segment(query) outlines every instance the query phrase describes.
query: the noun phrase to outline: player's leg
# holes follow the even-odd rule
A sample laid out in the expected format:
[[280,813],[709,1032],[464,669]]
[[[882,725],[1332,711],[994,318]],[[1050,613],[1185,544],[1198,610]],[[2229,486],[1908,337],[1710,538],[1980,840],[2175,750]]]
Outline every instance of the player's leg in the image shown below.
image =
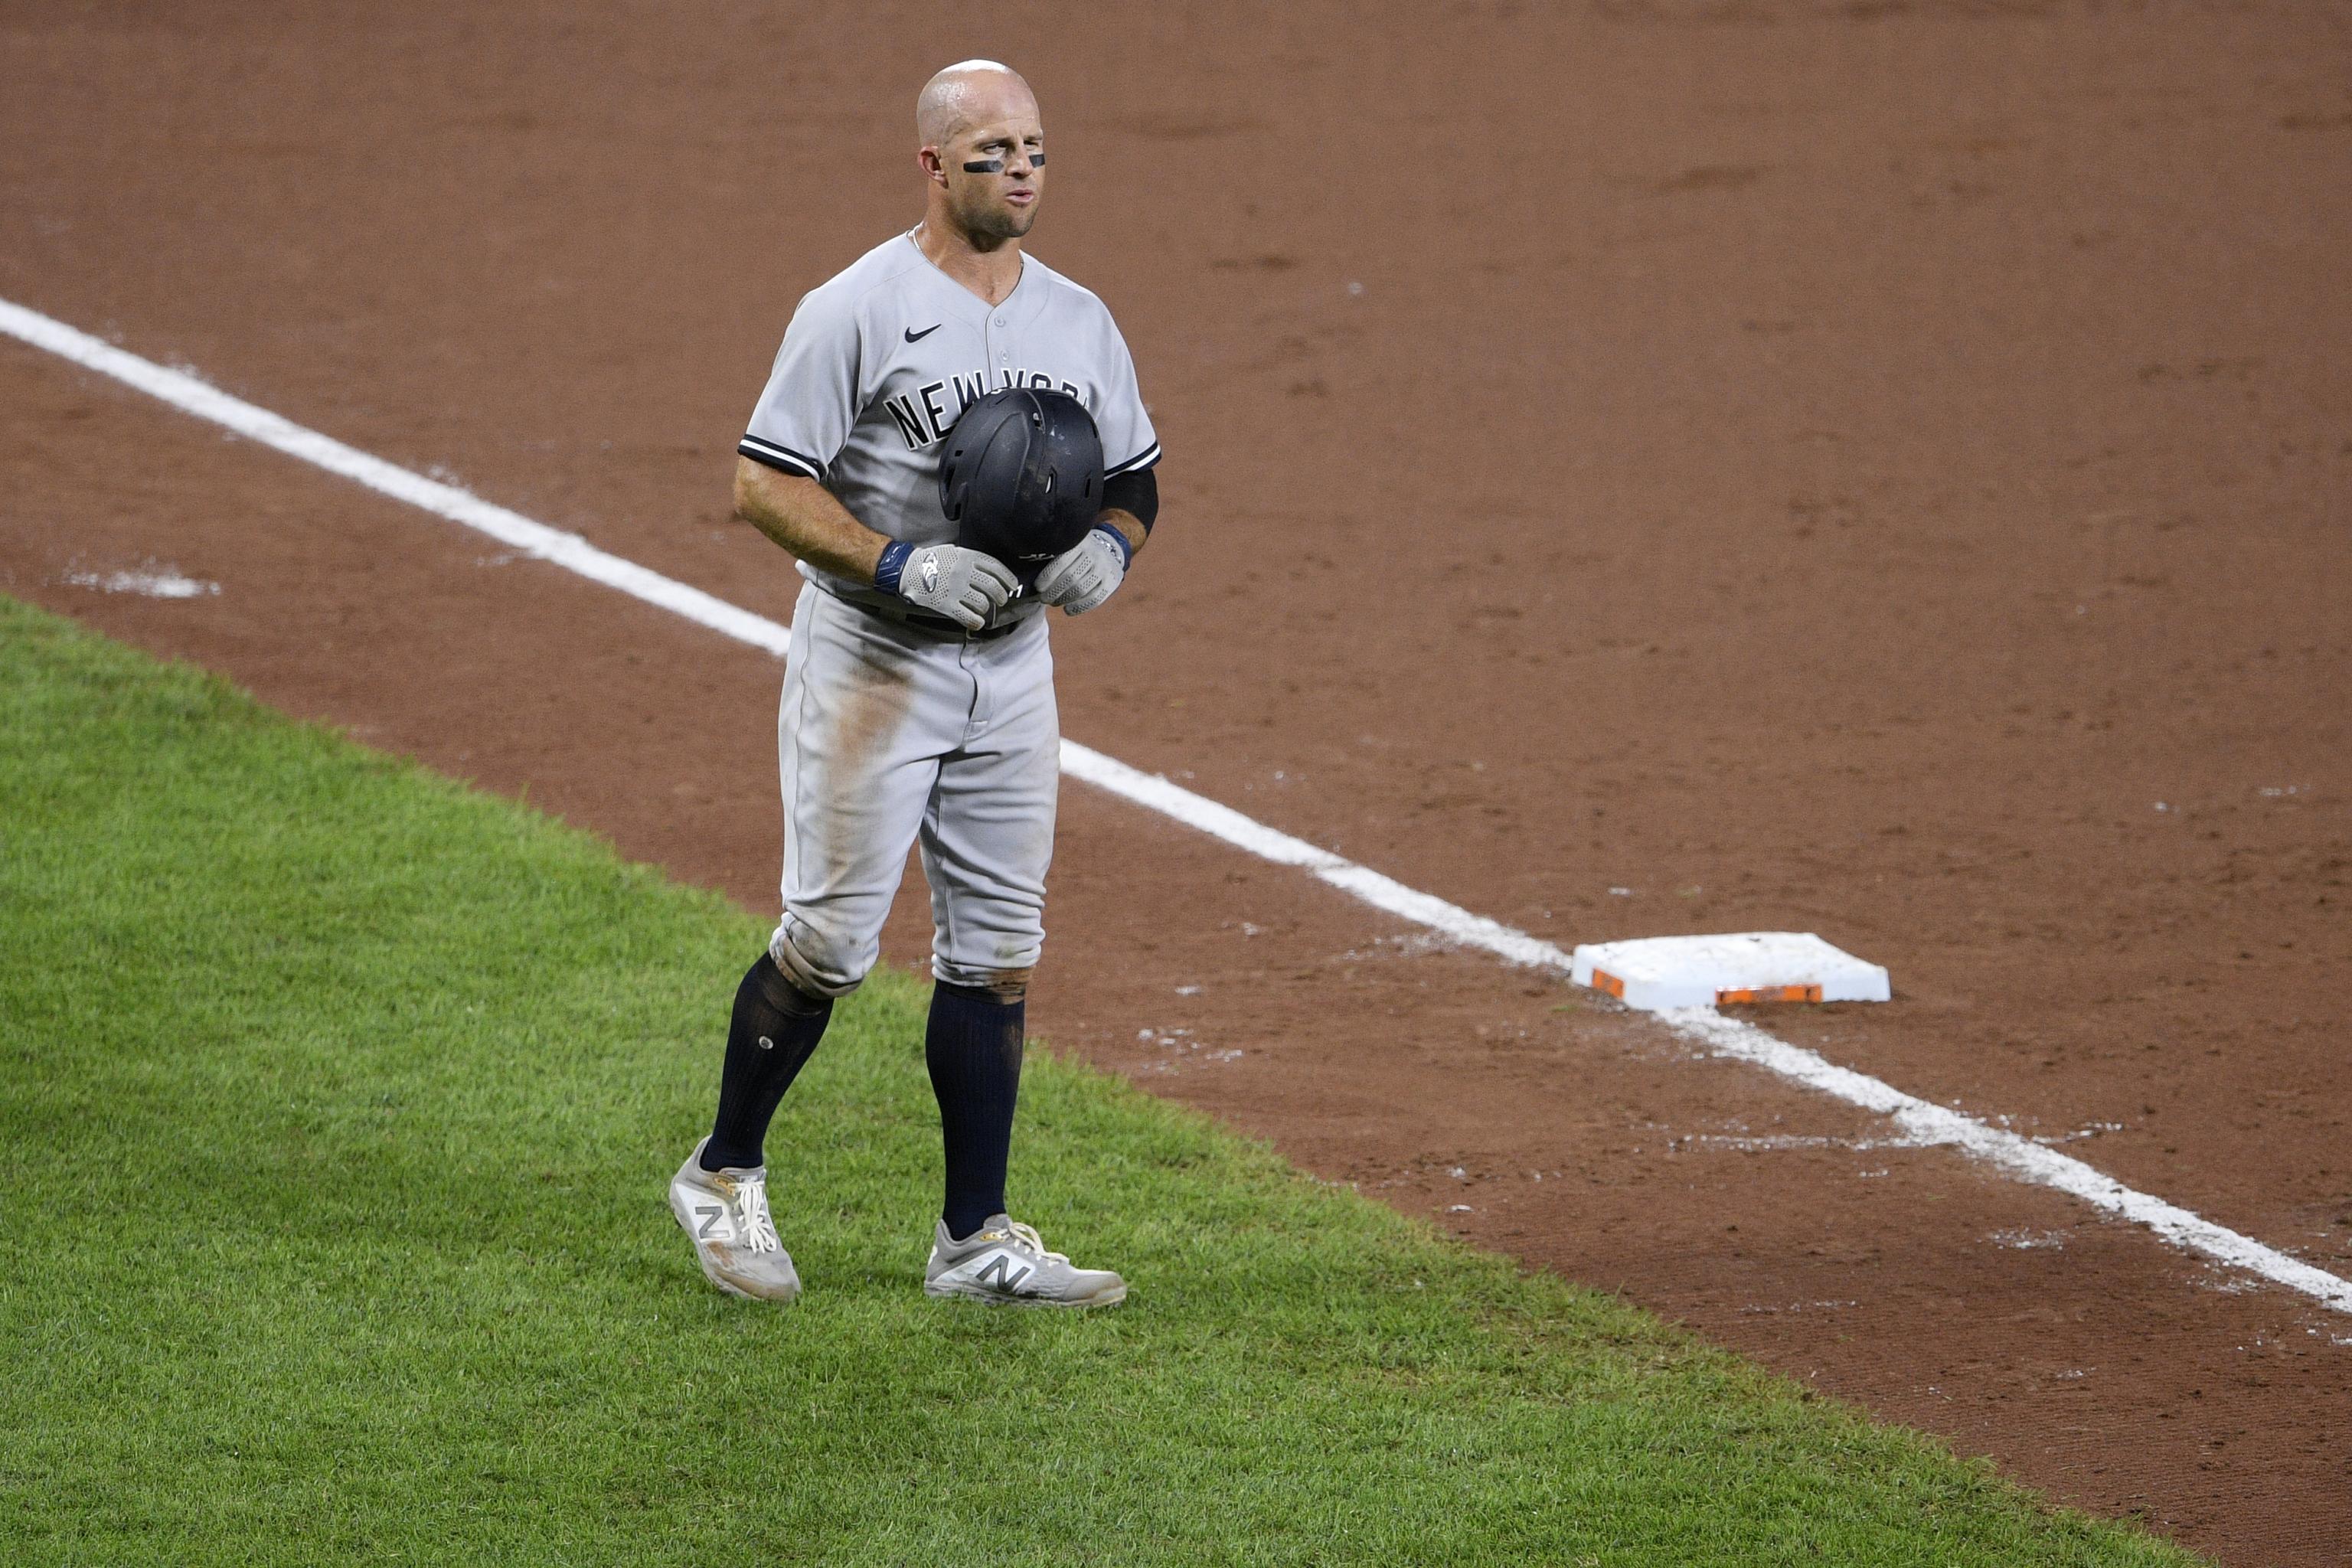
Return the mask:
[[833,1001],[801,992],[764,952],[740,982],[732,1006],[715,1125],[671,1179],[669,1200],[673,1214],[694,1240],[698,1261],[709,1281],[729,1293],[780,1302],[794,1300],[801,1289],[796,1269],[774,1226],[767,1199],[763,1146],[765,1131],[785,1090],[822,1038]]
[[713,1130],[672,1183],[672,1208],[693,1236],[707,1276],[733,1292],[788,1300],[799,1289],[765,1205],[764,1137],[780,1101],[823,1037],[835,998],[856,988],[878,955],[880,931],[927,805],[939,752],[955,737],[943,727],[964,718],[952,658],[895,627],[883,634],[867,616],[810,587],[796,608],[779,720],[780,774],[784,811],[783,916],[768,949],[746,973],[736,993]]
[[[778,951],[791,952],[782,923],[769,947],[744,974],[734,1001],[713,1130],[697,1156],[704,1170],[761,1168],[765,1131],[782,1096],[817,1046],[831,1016],[833,994],[799,977],[808,972],[803,960],[789,973],[777,961]],[[785,847],[782,899],[789,912],[795,881],[795,850],[803,838],[799,820],[820,814],[832,776],[831,746],[822,726],[834,709],[825,693],[843,680],[841,670],[853,660],[834,629],[821,626],[814,587],[805,587],[796,609],[779,709],[778,742]]]
[[943,760],[920,837],[935,915],[934,993],[927,1030],[926,1058],[941,1113],[945,1174],[942,1209],[925,1288],[933,1295],[1055,1306],[1108,1305],[1123,1298],[1126,1285],[1115,1273],[1073,1268],[1066,1257],[1047,1251],[1033,1229],[1009,1220],[1004,1188],[1022,1064],[1027,983],[1043,950],[1045,881],[1052,853],[1058,782],[1059,736],[1045,628],[1035,624],[996,643],[969,645],[962,658],[976,691],[971,729],[962,746]]
[[940,1216],[952,1238],[968,1237],[1005,1208],[1006,1170],[1024,1053],[1025,1006],[1022,999],[941,980],[935,986],[926,1029],[926,1062],[941,1113],[945,1191]]
[[1004,1208],[1003,1183],[1022,1061],[1027,983],[1042,952],[1045,875],[1051,859],[1058,784],[1058,727],[1045,627],[1034,625],[998,642],[970,645],[963,657],[976,692],[971,724],[962,746],[944,759],[922,824],[921,843],[934,914],[934,992],[927,1034],[927,1061],[941,1111],[946,1164],[942,1216],[952,1237],[967,1237]]
[[926,805],[941,737],[930,734],[919,710],[927,678],[941,682],[947,671],[923,669],[927,650],[908,637],[878,635],[870,619],[810,585],[796,607],[779,712],[779,770],[783,815],[782,918],[766,952],[753,964],[738,988],[713,1133],[701,1156],[705,1170],[761,1165],[764,1134],[782,1097],[821,1040],[835,998],[856,988],[878,954],[880,931]]
[[833,999],[805,993],[779,970],[771,955],[763,952],[740,981],[732,1006],[714,1127],[697,1156],[704,1171],[762,1167],[764,1137],[778,1104],[821,1040],[832,1013]]
[[809,994],[835,999],[856,989],[879,956],[880,933],[924,816],[942,756],[959,744],[969,713],[971,683],[957,665],[957,645],[879,619],[811,586],[803,591],[795,611],[793,650],[808,649],[788,674],[779,718],[780,781],[785,806],[781,918],[769,953],[783,974]]

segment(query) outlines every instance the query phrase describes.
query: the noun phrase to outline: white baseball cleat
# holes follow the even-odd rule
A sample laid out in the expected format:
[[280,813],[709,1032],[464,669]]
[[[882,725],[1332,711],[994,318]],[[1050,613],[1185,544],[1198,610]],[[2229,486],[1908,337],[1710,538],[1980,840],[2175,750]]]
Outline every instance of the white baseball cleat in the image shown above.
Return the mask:
[[764,1167],[706,1172],[698,1164],[706,1136],[670,1180],[667,1197],[672,1214],[691,1238],[704,1275],[719,1289],[737,1296],[782,1303],[794,1300],[802,1289],[796,1270],[773,1226],[766,1197]]
[[1013,1305],[1082,1308],[1114,1305],[1125,1300],[1128,1285],[1117,1272],[1075,1268],[1065,1255],[1046,1250],[1036,1230],[1000,1214],[990,1219],[977,1233],[961,1242],[951,1239],[943,1220],[937,1226],[924,1286],[927,1296]]

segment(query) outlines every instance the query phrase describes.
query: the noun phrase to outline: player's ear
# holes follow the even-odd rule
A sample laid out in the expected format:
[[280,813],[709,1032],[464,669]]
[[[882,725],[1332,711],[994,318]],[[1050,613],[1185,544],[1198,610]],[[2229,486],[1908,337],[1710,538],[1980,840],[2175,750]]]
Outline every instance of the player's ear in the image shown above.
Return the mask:
[[919,166],[927,181],[945,185],[944,165],[938,147],[927,145],[918,150],[917,159]]

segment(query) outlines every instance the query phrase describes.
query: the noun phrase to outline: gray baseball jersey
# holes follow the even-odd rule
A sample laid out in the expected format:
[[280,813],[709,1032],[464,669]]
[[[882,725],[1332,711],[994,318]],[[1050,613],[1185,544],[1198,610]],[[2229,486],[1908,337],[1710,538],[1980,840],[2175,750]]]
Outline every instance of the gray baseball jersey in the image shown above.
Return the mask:
[[[835,996],[856,988],[878,957],[880,933],[911,847],[919,844],[934,902],[933,974],[953,984],[994,988],[1038,963],[1057,797],[1059,734],[1047,626],[1033,595],[1014,601],[985,638],[942,636],[855,607],[884,595],[803,564],[779,716],[779,763],[785,820],[782,919],[770,943],[772,959],[804,991]],[[1029,256],[1007,300],[992,308],[942,272],[904,235],[877,247],[800,301],[739,452],[764,465],[819,480],[866,527],[913,544],[950,542],[954,533],[939,507],[937,471],[942,440],[963,409],[989,391],[1015,384],[1056,387],[1079,398],[1097,420],[1111,476],[1151,466],[1160,454],[1127,347],[1101,300]]]
[[[918,544],[951,542],[955,532],[940,510],[937,481],[940,443],[965,406],[990,391],[1014,384],[1057,388],[1076,397],[1092,414],[1102,439],[1107,478],[1152,466],[1160,453],[1128,348],[1105,304],[1094,294],[1026,254],[1014,291],[993,308],[934,266],[908,233],[883,243],[803,299],[792,320],[738,452],[766,466],[819,480],[862,524],[890,538]],[[803,574],[837,595],[856,600],[874,591],[803,565]]]

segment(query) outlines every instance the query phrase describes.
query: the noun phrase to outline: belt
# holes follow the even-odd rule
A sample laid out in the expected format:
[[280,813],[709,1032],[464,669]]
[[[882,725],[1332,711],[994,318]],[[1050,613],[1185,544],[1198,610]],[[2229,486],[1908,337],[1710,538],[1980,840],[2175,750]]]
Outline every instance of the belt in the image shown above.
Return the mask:
[[1009,621],[971,631],[948,617],[912,610],[904,616],[902,624],[953,639],[974,642],[991,641],[1011,634],[1024,623],[1020,620]]
[[981,642],[1001,638],[1019,629],[1032,616],[1024,616],[971,631],[947,616],[913,608],[901,600],[880,602],[878,595],[875,599],[835,594],[840,602],[888,621],[950,640]]

